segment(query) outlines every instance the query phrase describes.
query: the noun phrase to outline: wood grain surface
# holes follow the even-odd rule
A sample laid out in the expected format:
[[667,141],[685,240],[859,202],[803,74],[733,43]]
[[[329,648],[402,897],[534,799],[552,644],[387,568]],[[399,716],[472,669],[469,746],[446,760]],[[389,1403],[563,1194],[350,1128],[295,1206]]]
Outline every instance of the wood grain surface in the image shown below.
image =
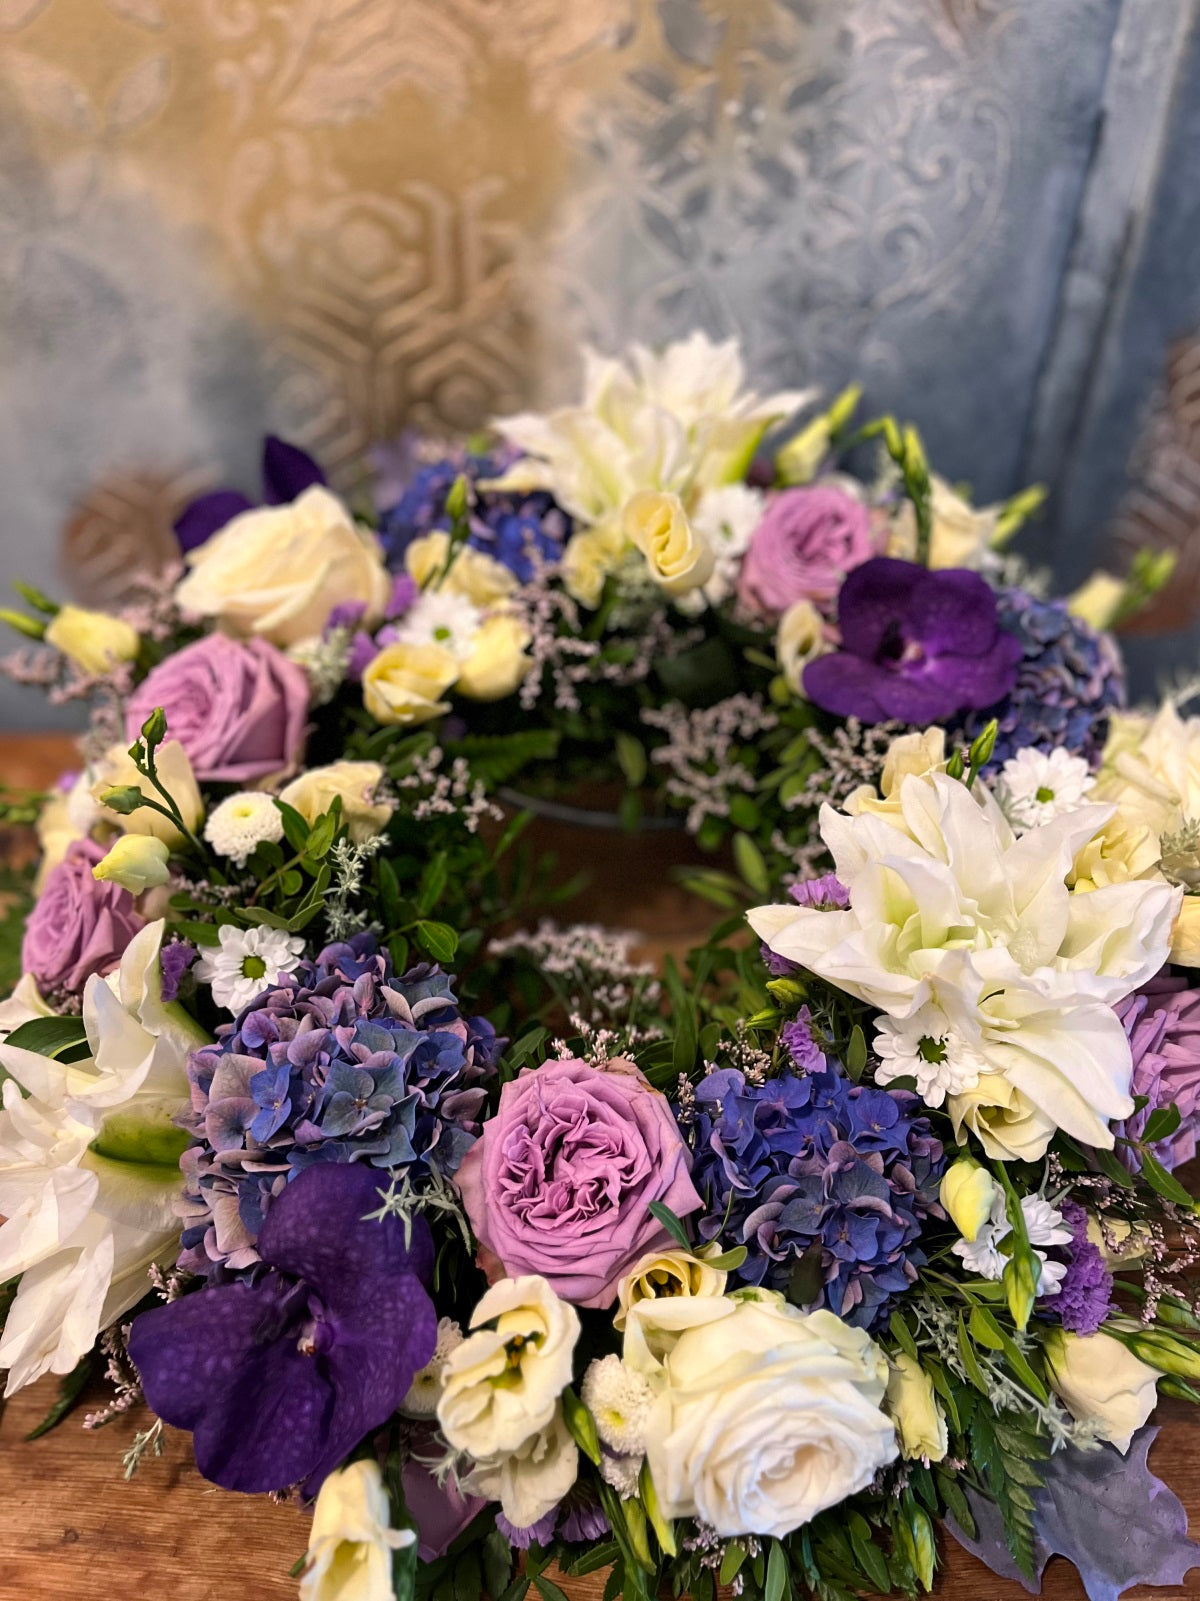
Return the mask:
[[[87,1403],[50,1434],[30,1443],[23,1437],[41,1420],[54,1398],[56,1381],[46,1380],[13,1397],[0,1416],[0,1601],[292,1601],[297,1589],[287,1572],[305,1549],[308,1519],[298,1507],[229,1494],[202,1481],[193,1464],[188,1436],[167,1430],[163,1456],[146,1459],[130,1483],[123,1479],[122,1457],[147,1415],[128,1415],[92,1433],[80,1427]],[[561,829],[552,840],[566,866],[588,865],[597,871],[597,890],[572,908],[572,914],[638,926],[648,932],[647,953],[684,948],[695,930],[677,889],[653,880],[623,844],[589,836],[576,843]],[[1151,1454],[1151,1465],[1180,1497],[1200,1530],[1200,1412],[1180,1403],[1164,1403],[1156,1416],[1163,1430]],[[44,786],[71,761],[71,745],[60,736],[0,736],[0,781],[8,788]],[[944,1541],[935,1593],[943,1601],[1019,1601],[1025,1591],[996,1577],[948,1540]],[[1042,1593],[1050,1601],[1083,1601],[1085,1593],[1072,1567],[1057,1558],[1048,1569]],[[1200,1597],[1200,1568],[1182,1588],[1128,1591],[1128,1597]],[[599,1596],[601,1586],[576,1580],[569,1591],[581,1601]]]

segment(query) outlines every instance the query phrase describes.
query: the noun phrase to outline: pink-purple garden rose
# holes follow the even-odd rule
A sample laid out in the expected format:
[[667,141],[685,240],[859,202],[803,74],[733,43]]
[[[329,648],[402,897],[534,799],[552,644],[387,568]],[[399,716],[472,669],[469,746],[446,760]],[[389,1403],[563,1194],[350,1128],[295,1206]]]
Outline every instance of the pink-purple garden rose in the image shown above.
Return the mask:
[[806,599],[823,606],[834,600],[847,573],[875,554],[876,541],[867,506],[841,490],[829,485],[790,489],[773,496],[754,534],[742,566],[738,592],[744,606],[768,616],[779,616],[797,601]]
[[649,1211],[650,1202],[660,1201],[681,1217],[703,1204],[690,1178],[691,1160],[665,1098],[652,1088],[631,1061],[618,1058],[597,1069],[578,1059],[557,1060],[525,1072],[502,1089],[497,1113],[460,1164],[456,1178],[470,1221],[486,1256],[496,1259],[507,1275],[541,1274],[561,1298],[581,1306],[602,1308],[614,1302],[620,1277],[646,1251],[668,1243],[670,1237]]
[[112,882],[95,880],[91,868],[105,856],[104,849],[88,839],[73,842],[61,863],[50,873],[42,893],[27,921],[22,948],[22,970],[32,974],[43,996],[58,991],[80,992],[92,973],[105,974],[115,967],[129,942],[144,925],[130,893]]
[[309,696],[308,678],[302,668],[264,640],[241,642],[214,633],[168,657],[153,670],[131,698],[126,711],[126,735],[132,742],[155,707],[164,708],[170,738],[181,742],[199,781],[247,784],[291,771],[297,762],[305,728]]

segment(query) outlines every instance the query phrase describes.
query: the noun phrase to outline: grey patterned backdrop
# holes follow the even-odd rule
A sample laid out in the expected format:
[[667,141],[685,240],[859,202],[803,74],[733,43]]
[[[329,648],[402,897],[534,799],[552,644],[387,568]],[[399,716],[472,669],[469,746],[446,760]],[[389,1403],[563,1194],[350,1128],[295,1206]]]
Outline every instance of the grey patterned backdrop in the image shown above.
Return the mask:
[[[491,411],[568,392],[581,337],[610,348],[633,336],[658,341],[696,326],[739,334],[763,383],[865,381],[868,404],[916,419],[942,472],[990,499],[1039,478],[1053,488],[1049,514],[1030,542],[1071,583],[1095,560],[1147,540],[1181,550],[1180,579],[1133,646],[1143,683],[1162,662],[1196,664],[1200,550],[1200,0],[426,0],[0,0],[0,458],[2,569],[101,600],[117,594],[133,559],[167,553],[172,510],[213,481],[251,482],[264,426],[308,443],[344,481],[365,444],[410,423],[442,430],[469,427]],[[6,725],[44,720],[38,699],[10,690],[0,703]]]

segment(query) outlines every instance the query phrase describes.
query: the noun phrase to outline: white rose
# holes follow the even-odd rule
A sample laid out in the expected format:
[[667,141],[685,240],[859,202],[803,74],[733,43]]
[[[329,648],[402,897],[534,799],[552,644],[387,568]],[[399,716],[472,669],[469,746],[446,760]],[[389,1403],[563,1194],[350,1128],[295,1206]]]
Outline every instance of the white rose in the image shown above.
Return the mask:
[[451,651],[439,644],[412,644],[400,642],[388,646],[377,654],[362,673],[363,703],[369,714],[380,724],[407,726],[430,720],[449,710],[449,703],[440,698],[457,682],[459,662]]
[[381,832],[391,819],[394,809],[390,802],[375,800],[375,792],[384,779],[384,769],[376,762],[343,760],[305,771],[280,792],[279,799],[296,810],[311,825],[330,808],[334,799],[340,796],[343,815],[354,843],[361,843]]
[[868,1485],[880,1467],[895,1459],[897,1448],[894,1426],[880,1409],[887,1378],[887,1360],[864,1332],[849,1327],[827,1311],[804,1315],[787,1305],[740,1301],[727,1317],[684,1331],[666,1357],[647,1431],[647,1458],[664,1517],[699,1517],[725,1538],[750,1533],[782,1537]]
[[1122,1342],[1102,1332],[1083,1337],[1055,1329],[1046,1340],[1044,1349],[1051,1385],[1077,1421],[1094,1423],[1098,1436],[1113,1443],[1123,1454],[1128,1451],[1133,1434],[1147,1421],[1156,1404],[1159,1373],[1130,1352]]
[[393,587],[375,534],[356,524],[343,504],[328,489],[315,484],[289,504],[245,511],[187,557],[192,570],[176,588],[176,600],[182,611],[215,619],[233,635],[262,637],[284,648],[318,636],[336,605],[361,604],[364,608],[364,626],[371,628],[381,620]]
[[581,1329],[575,1308],[558,1298],[544,1277],[529,1275],[500,1280],[483,1295],[471,1318],[472,1333],[447,1356],[437,1416],[447,1442],[481,1460],[515,1452],[551,1425],[562,1390],[571,1380],[573,1352]]
[[376,1462],[362,1459],[330,1474],[322,1483],[314,1509],[306,1565],[300,1578],[299,1601],[393,1601],[392,1564],[394,1551],[415,1542],[414,1531],[391,1529],[389,1500]]

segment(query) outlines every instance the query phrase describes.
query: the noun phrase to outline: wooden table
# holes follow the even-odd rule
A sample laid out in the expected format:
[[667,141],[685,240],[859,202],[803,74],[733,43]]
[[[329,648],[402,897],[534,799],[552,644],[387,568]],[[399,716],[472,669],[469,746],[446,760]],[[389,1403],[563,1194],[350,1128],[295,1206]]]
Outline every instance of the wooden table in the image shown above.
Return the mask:
[[[55,1396],[55,1380],[29,1387],[8,1403],[0,1420],[0,1601],[111,1601],[115,1598],[160,1601],[292,1601],[297,1591],[287,1572],[306,1547],[307,1518],[294,1507],[228,1494],[202,1481],[192,1462],[189,1437],[168,1430],[164,1456],[145,1459],[133,1481],[124,1483],[121,1457],[146,1417],[130,1415],[92,1433],[79,1427],[86,1406],[41,1440],[26,1443],[23,1436],[42,1418]],[[1164,1428],[1150,1464],[1184,1501],[1200,1539],[1200,1411],[1179,1403],[1164,1403],[1157,1415]],[[9,787],[46,786],[71,759],[70,745],[59,736],[6,736],[0,749],[0,780]],[[935,1593],[945,1601],[1018,1601],[1026,1593],[1017,1585],[999,1580],[948,1540]],[[1056,1559],[1047,1571],[1043,1594],[1052,1601],[1081,1601],[1085,1593],[1072,1567]],[[1127,1591],[1129,1597],[1200,1597],[1200,1568],[1179,1589]],[[657,932],[663,944],[674,943],[676,902],[667,898]]]

